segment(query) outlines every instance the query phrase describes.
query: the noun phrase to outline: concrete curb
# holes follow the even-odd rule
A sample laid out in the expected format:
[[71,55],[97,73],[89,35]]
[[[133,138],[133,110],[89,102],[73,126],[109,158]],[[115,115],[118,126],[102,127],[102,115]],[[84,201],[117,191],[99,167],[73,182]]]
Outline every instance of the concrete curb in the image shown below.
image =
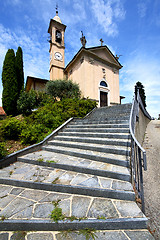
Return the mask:
[[114,230],[139,229],[145,229],[147,226],[147,218],[121,218],[117,219],[113,219],[99,220],[95,219],[91,220],[92,219],[78,221],[80,220],[68,221],[70,220],[64,221],[59,221],[58,223],[52,222],[49,220],[5,220],[2,222],[0,222],[0,231],[61,231],[70,229],[75,230],[86,229],[84,228],[99,230]]
[[22,187],[26,188],[37,189],[41,190],[58,192],[74,194],[91,196],[96,197],[100,197],[116,199],[124,200],[135,201],[135,193],[133,192],[116,190],[104,189],[93,188],[77,186],[66,185],[58,184],[47,183],[35,182],[19,180],[16,180],[4,178],[0,178],[0,184],[10,185],[18,187]]
[[30,153],[35,152],[33,151],[37,151],[41,149],[43,144],[44,144],[48,141],[52,139],[53,136],[57,135],[58,132],[63,129],[66,125],[72,121],[73,121],[74,118],[71,118],[69,119],[64,123],[56,129],[42,141],[40,143],[32,145],[16,152],[9,155],[2,159],[0,159],[0,170],[3,167],[5,167],[9,165],[17,160],[17,157]]

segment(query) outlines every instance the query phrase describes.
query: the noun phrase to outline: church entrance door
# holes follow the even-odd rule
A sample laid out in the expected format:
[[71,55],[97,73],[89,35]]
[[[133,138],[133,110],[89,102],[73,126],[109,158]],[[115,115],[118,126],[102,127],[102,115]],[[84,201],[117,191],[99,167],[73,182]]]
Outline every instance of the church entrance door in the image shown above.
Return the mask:
[[100,107],[108,106],[108,94],[109,93],[105,92],[100,91]]

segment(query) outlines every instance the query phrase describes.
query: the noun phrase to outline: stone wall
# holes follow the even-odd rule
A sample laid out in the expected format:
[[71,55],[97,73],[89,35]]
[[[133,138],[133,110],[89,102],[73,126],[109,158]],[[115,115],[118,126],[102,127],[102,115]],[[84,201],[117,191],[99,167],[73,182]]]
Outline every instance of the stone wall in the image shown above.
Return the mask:
[[137,121],[135,130],[135,134],[136,138],[141,145],[142,145],[143,142],[146,129],[147,126],[150,121],[150,119],[146,117],[140,107],[139,109],[139,121]]

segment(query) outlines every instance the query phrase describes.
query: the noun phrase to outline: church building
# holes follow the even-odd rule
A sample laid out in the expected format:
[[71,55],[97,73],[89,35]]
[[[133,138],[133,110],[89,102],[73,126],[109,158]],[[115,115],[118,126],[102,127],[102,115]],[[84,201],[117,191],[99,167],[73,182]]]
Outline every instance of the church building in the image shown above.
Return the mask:
[[[97,101],[99,107],[112,105],[116,104],[120,104],[123,97],[120,97],[119,90],[119,71],[122,67],[118,60],[118,57],[113,55],[113,54],[105,44],[104,46],[102,38],[100,46],[88,48],[86,48],[86,41],[85,37],[82,32],[81,42],[82,46],[80,49],[70,62],[65,67],[65,33],[66,25],[64,25],[58,15],[58,11],[56,11],[56,16],[50,20],[48,31],[50,35],[50,41],[49,39],[50,47],[49,51],[50,55],[50,65],[49,69],[50,75],[50,80],[63,79],[69,79],[76,83],[78,83],[82,94],[82,97],[92,99]],[[34,89],[39,91],[46,82],[46,80],[29,77],[27,79],[26,88],[28,92],[33,86],[34,81],[34,86],[38,87]]]

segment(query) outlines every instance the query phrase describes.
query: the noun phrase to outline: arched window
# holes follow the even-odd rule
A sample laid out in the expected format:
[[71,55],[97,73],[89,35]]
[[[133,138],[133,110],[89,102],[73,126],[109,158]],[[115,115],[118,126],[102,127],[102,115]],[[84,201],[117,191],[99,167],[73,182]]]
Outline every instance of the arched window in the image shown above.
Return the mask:
[[56,42],[61,43],[62,39],[62,35],[60,31],[58,30],[56,30]]
[[101,81],[100,84],[100,86],[107,87],[108,87],[107,83],[105,81]]

